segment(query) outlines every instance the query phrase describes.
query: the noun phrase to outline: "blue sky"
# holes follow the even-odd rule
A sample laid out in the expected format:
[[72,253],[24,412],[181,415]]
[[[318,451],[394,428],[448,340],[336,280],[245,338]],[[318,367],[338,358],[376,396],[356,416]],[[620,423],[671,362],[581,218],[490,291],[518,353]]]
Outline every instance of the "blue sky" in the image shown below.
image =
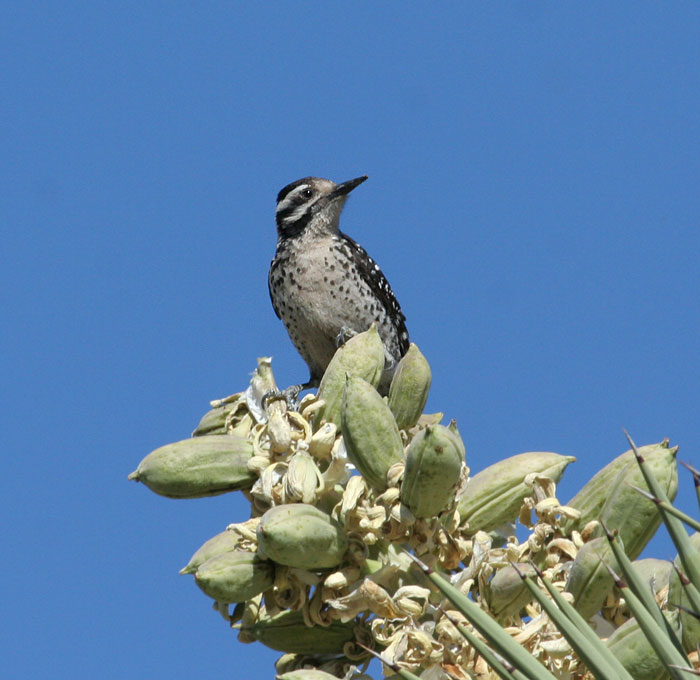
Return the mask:
[[[274,196],[288,182],[311,173],[340,181],[368,173],[371,178],[352,194],[342,226],[381,263],[404,309],[411,336],[432,363],[433,385],[428,408],[458,419],[472,472],[514,453],[544,449],[577,456],[559,487],[565,502],[596,470],[626,448],[621,426],[641,444],[668,438],[681,445],[680,457],[700,466],[699,355],[700,5],[694,2],[544,3],[265,3],[5,3],[1,9],[0,218],[3,225],[2,424],[5,575],[3,582],[3,674],[9,678],[183,678],[220,676],[270,678],[276,652],[240,644],[181,568],[201,542],[246,515],[247,504],[235,495],[179,502],[157,497],[125,477],[151,449],[188,436],[212,399],[243,389],[259,355],[270,355],[281,386],[304,380],[307,372],[269,303],[266,278],[275,243]],[[697,513],[691,481],[682,475],[680,506]],[[646,553],[669,559],[674,549],[661,538]]]

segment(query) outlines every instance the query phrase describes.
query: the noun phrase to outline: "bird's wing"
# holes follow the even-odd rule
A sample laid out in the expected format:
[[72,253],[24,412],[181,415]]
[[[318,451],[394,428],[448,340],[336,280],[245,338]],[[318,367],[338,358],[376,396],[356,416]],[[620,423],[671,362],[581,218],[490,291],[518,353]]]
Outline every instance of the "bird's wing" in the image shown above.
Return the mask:
[[398,333],[401,355],[405,354],[409,346],[409,337],[405,322],[405,316],[402,311],[399,303],[387,279],[377,264],[360,245],[344,233],[340,232],[336,246],[354,261],[374,295],[389,312]]
[[274,299],[272,292],[272,286],[271,282],[274,269],[275,269],[278,262],[276,259],[271,262],[271,264],[268,276],[268,290],[273,308],[277,317],[281,319],[280,313]]

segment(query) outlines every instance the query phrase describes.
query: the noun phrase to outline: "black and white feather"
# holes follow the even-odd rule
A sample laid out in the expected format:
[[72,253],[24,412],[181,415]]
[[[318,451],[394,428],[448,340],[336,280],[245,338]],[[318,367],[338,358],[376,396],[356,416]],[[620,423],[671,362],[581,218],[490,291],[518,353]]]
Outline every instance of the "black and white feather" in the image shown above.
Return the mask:
[[383,391],[387,388],[393,367],[409,348],[409,338],[404,315],[388,281],[377,264],[361,246],[339,229],[340,215],[349,192],[365,180],[365,176],[338,185],[326,179],[307,177],[287,185],[278,193],[276,217],[278,239],[275,256],[271,264],[268,278],[270,297],[277,316],[283,321],[293,343],[309,367],[310,378],[305,387],[317,385],[338,345],[338,339],[365,331],[375,320],[386,351],[388,369]]

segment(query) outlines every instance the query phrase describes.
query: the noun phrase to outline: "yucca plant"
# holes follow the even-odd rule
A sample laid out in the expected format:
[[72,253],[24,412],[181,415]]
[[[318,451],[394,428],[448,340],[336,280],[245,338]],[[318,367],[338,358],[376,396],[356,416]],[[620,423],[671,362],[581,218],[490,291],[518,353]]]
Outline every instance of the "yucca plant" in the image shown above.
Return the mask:
[[[260,642],[283,653],[275,668],[281,679],[298,680],[362,677],[373,655],[403,678],[629,679],[686,678],[698,669],[700,558],[681,522],[694,522],[671,506],[678,487],[676,452],[667,442],[628,450],[602,469],[565,505],[556,498],[556,485],[573,457],[546,452],[518,453],[470,476],[462,439],[454,421],[442,425],[443,414],[423,414],[431,379],[429,364],[414,344],[399,364],[386,399],[376,391],[385,355],[375,327],[354,337],[338,350],[315,395],[308,395],[293,409],[278,395],[269,359],[261,359],[247,391],[214,402],[189,439],[165,446],[149,454],[129,477],[165,496],[184,499],[239,491],[250,501],[250,516],[236,519],[198,549],[184,568],[235,629],[241,642]],[[636,559],[663,521],[678,548],[677,564]]]

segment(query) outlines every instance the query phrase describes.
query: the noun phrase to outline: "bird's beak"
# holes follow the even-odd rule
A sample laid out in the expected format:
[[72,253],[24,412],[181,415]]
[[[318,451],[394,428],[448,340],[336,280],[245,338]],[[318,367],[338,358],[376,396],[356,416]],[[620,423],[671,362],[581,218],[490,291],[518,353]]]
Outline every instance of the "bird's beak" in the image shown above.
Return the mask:
[[348,194],[355,188],[369,178],[365,175],[360,177],[350,180],[344,182],[336,186],[331,193],[331,196],[334,198],[340,196],[344,196]]

